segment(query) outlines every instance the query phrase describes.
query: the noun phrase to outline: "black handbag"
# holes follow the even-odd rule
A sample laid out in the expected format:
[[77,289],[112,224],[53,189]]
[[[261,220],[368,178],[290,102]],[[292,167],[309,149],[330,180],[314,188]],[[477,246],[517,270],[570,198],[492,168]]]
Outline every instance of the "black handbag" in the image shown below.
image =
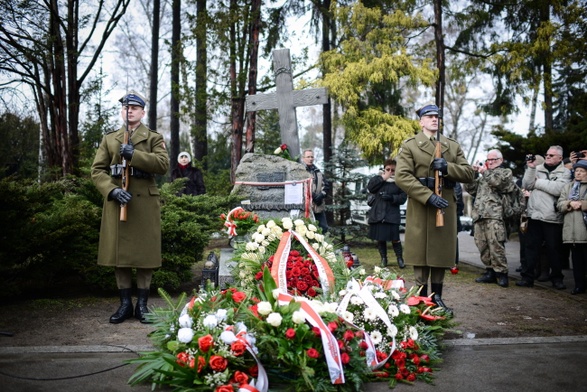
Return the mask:
[[367,197],[367,205],[371,207],[375,203],[376,197],[374,194],[369,194]]

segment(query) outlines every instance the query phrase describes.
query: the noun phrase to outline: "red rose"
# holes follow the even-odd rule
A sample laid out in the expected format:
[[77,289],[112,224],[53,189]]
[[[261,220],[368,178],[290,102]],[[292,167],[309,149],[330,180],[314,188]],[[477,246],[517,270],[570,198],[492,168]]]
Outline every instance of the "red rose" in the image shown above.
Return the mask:
[[198,358],[198,363],[197,372],[200,373],[202,371],[206,364],[205,358],[200,356]]
[[336,322],[332,321],[328,323],[328,327],[331,332],[335,332],[337,330],[338,326],[338,324]]
[[249,309],[254,315],[255,317],[260,318],[258,311],[258,305],[256,304],[251,306],[250,305]]
[[255,276],[255,280],[259,281],[260,280],[261,280],[263,276],[263,272],[261,271],[260,271],[256,273]]
[[232,385],[224,385],[217,387],[215,390],[215,392],[234,392],[234,387],[233,389]]
[[296,288],[302,292],[305,292],[309,289],[308,284],[302,281],[298,281],[296,286],[298,287]]
[[395,379],[398,380],[402,380],[403,378],[402,374],[398,371],[395,376]]
[[295,329],[291,328],[290,328],[286,331],[285,335],[287,339],[294,339],[296,335],[296,333]]
[[219,372],[221,372],[225,370],[228,365],[228,360],[223,357],[218,355],[214,355],[210,357],[209,364],[212,370]]
[[287,149],[287,144],[282,144],[280,147],[283,151]]
[[341,360],[344,365],[346,365],[350,362],[350,358],[349,354],[345,352],[341,354]]
[[244,354],[246,350],[246,346],[242,341],[238,340],[236,341],[234,341],[231,345],[231,349],[235,356],[240,356]]
[[310,358],[314,358],[315,359],[319,358],[320,354],[319,353],[316,349],[312,348],[311,348],[307,350],[307,354]]
[[343,338],[345,341],[349,341],[353,339],[355,335],[354,336],[354,332],[350,330],[346,330],[343,335]]
[[251,376],[252,377],[257,377],[258,375],[258,365],[254,364],[250,369],[249,367],[249,373]]
[[414,382],[416,379],[416,375],[414,373],[410,373],[407,377],[407,381],[412,382]]
[[235,372],[232,378],[231,379],[231,383],[235,383],[240,384],[247,383],[249,378],[247,374],[241,371],[235,371]]
[[320,337],[321,336],[321,332],[319,328],[315,327],[312,327],[312,331],[316,337]]
[[295,250],[292,250],[288,253],[292,256],[296,256],[295,257],[301,256],[300,255],[299,251]]
[[364,340],[359,343],[359,347],[364,350],[366,350],[368,347],[368,345]]
[[233,293],[232,297],[235,302],[238,303],[239,303],[246,299],[246,294],[242,292],[238,291],[234,293]]
[[209,334],[208,335],[201,337],[198,339],[198,343],[199,349],[203,352],[208,352],[214,345],[213,337]]
[[429,362],[430,360],[429,356],[427,354],[423,354],[420,358],[422,362]]
[[311,287],[307,290],[306,294],[310,297],[312,297],[312,298],[317,296],[318,294],[316,290],[312,287]]

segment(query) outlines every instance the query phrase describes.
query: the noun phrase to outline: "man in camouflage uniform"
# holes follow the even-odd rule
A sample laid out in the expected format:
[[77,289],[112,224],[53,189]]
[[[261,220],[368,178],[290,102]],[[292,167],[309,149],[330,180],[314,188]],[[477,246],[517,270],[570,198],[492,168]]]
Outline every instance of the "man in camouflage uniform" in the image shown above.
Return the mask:
[[472,212],[472,217],[474,224],[474,240],[479,251],[481,260],[486,267],[486,273],[474,281],[481,283],[496,283],[502,287],[509,287],[507,259],[505,249],[505,243],[507,238],[506,225],[503,216],[503,208],[502,195],[513,191],[516,185],[513,180],[513,175],[510,169],[501,167],[503,160],[502,153],[498,150],[491,150],[487,155],[486,163],[474,165],[474,169],[478,174],[478,179],[464,187],[475,199]]

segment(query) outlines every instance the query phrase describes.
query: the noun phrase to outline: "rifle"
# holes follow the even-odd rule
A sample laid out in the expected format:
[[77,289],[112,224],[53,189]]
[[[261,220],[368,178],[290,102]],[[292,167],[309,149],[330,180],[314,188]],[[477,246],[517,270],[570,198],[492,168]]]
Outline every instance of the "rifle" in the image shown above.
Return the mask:
[[[439,107],[439,113],[438,117],[439,125],[438,130],[436,136],[436,141],[434,157],[437,158],[442,158],[442,148],[440,140],[440,136],[442,120],[442,108]],[[439,170],[435,170],[435,181],[434,185],[435,189],[435,194],[440,197],[442,197],[443,180]],[[444,227],[444,210],[439,208],[436,215],[436,227]]]
[[[120,157],[122,158],[122,168],[123,166],[122,175],[122,190],[128,191],[130,173],[129,172],[129,166],[127,161],[124,157]],[[130,130],[129,132],[128,115],[128,104],[126,110],[126,129],[124,135],[124,144],[129,144],[129,136]],[[127,205],[122,203],[120,211],[120,222],[127,222]]]

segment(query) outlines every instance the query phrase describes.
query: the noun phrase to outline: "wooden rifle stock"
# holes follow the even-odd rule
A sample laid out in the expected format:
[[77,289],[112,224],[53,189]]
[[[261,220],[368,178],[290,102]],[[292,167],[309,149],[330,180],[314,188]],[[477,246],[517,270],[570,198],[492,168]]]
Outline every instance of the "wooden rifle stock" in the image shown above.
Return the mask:
[[[442,177],[439,170],[435,170],[435,181],[434,185],[435,189],[435,194],[440,197],[442,197],[442,192],[443,182]],[[438,208],[436,216],[436,227],[444,227],[444,213],[443,209]],[[441,144],[439,139],[439,135],[437,132],[437,139],[435,149],[435,158],[442,158],[442,153]]]
[[[122,176],[122,189],[128,192],[129,178],[129,166],[127,160],[122,156],[122,163],[123,167]],[[120,210],[120,222],[127,222],[127,205],[122,203]],[[127,123],[125,132],[124,137],[124,144],[128,144],[129,142],[128,116],[128,106],[127,109]]]

